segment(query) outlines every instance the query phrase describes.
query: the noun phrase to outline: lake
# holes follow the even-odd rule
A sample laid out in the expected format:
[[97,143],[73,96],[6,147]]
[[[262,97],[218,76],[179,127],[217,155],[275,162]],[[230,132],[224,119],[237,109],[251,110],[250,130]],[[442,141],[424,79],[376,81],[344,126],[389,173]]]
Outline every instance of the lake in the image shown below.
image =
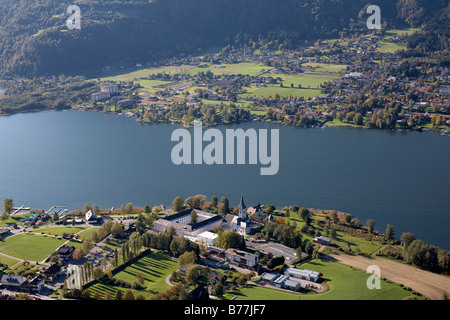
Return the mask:
[[260,165],[173,165],[170,152],[176,143],[171,141],[171,133],[180,126],[169,124],[148,125],[136,122],[135,118],[99,113],[75,111],[62,111],[19,114],[0,118],[0,199],[13,198],[16,206],[24,205],[47,210],[53,205],[66,206],[70,209],[81,209],[85,203],[97,204],[102,208],[116,207],[131,202],[136,206],[170,205],[176,196],[188,197],[195,194],[213,195],[229,197],[231,206],[237,206],[242,192],[247,206],[262,204],[274,204],[278,209],[295,204],[301,207],[340,210],[351,214],[365,224],[368,219],[375,219],[375,229],[384,232],[387,224],[394,225],[397,239],[404,232],[411,232],[424,241],[449,249],[450,201],[449,183],[450,171],[450,137],[430,132],[398,132],[348,128],[304,129],[257,122],[218,127],[221,131],[230,128],[280,129],[280,166],[277,176],[260,176]]

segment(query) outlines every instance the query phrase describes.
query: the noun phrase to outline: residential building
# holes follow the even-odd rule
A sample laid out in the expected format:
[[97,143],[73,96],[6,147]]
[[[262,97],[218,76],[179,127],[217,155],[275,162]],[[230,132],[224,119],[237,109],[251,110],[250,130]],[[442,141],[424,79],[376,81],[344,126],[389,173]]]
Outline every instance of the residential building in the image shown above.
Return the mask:
[[248,268],[256,268],[259,260],[257,255],[253,254],[243,251],[231,248],[230,248],[225,251],[225,256],[226,260],[232,264],[239,265],[237,266]]
[[58,249],[58,256],[61,260],[66,261],[72,259],[72,255],[75,249],[75,247],[71,246],[63,246]]
[[98,218],[96,214],[96,213],[91,210],[89,210],[85,215],[85,219],[87,223],[97,223]]
[[61,268],[59,265],[55,264],[53,264],[44,271],[43,273],[46,278],[49,282],[51,282],[55,281],[62,272]]
[[30,279],[29,286],[30,290],[34,291],[35,292],[40,292],[44,284],[44,276],[42,275],[36,275],[31,281]]
[[106,86],[102,86],[101,88],[101,92],[106,92],[110,94],[110,95],[117,94],[119,91],[119,89],[117,85],[108,85]]
[[27,278],[19,275],[11,275],[5,274],[1,277],[0,282],[0,287],[9,288],[7,289],[15,290],[24,291],[28,290],[28,282]]

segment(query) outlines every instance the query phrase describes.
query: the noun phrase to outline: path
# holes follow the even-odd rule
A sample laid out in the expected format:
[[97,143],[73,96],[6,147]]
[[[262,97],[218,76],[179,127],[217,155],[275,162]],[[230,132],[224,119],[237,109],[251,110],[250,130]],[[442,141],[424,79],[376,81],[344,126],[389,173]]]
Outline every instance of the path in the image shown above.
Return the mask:
[[432,300],[442,300],[444,292],[450,293],[450,278],[446,276],[419,269],[415,267],[379,257],[373,257],[353,256],[342,254],[332,254],[328,256],[328,258],[337,262],[344,264],[366,271],[368,266],[372,265],[376,265],[380,267],[382,277],[411,288]]

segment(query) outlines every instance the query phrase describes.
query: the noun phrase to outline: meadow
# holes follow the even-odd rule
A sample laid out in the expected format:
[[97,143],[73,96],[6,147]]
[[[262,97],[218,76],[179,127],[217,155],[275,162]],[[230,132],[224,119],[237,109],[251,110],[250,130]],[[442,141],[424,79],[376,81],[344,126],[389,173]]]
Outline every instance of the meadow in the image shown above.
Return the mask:
[[366,284],[369,274],[363,271],[352,268],[342,264],[330,261],[316,259],[307,263],[300,265],[299,268],[312,270],[323,273],[322,282],[326,281],[326,285],[329,285],[329,290],[323,293],[299,294],[290,293],[261,287],[247,286],[228,293],[224,296],[224,299],[230,299],[235,295],[237,300],[401,300],[411,295],[411,293],[396,284],[389,281],[381,280],[381,288],[372,290],[368,289]]
[[300,97],[307,99],[323,95],[320,90],[314,89],[302,89],[286,87],[274,86],[268,86],[266,87],[256,88],[252,88],[247,91],[247,93],[240,95],[244,98],[253,97],[263,98],[267,98],[271,97],[274,98],[277,94],[281,97],[286,98],[290,96],[299,98]]

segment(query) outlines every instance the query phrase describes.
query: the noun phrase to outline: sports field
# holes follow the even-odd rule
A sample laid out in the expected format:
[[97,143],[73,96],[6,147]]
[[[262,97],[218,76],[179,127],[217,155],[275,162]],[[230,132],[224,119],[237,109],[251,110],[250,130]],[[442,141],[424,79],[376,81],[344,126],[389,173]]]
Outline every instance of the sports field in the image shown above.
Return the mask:
[[[23,233],[9,237],[0,242],[0,252],[16,258],[31,261],[37,261],[39,262],[45,259],[60,246],[68,240],[64,239],[59,239],[53,236]],[[81,243],[70,241],[69,244],[75,246],[76,248],[81,246]]]

